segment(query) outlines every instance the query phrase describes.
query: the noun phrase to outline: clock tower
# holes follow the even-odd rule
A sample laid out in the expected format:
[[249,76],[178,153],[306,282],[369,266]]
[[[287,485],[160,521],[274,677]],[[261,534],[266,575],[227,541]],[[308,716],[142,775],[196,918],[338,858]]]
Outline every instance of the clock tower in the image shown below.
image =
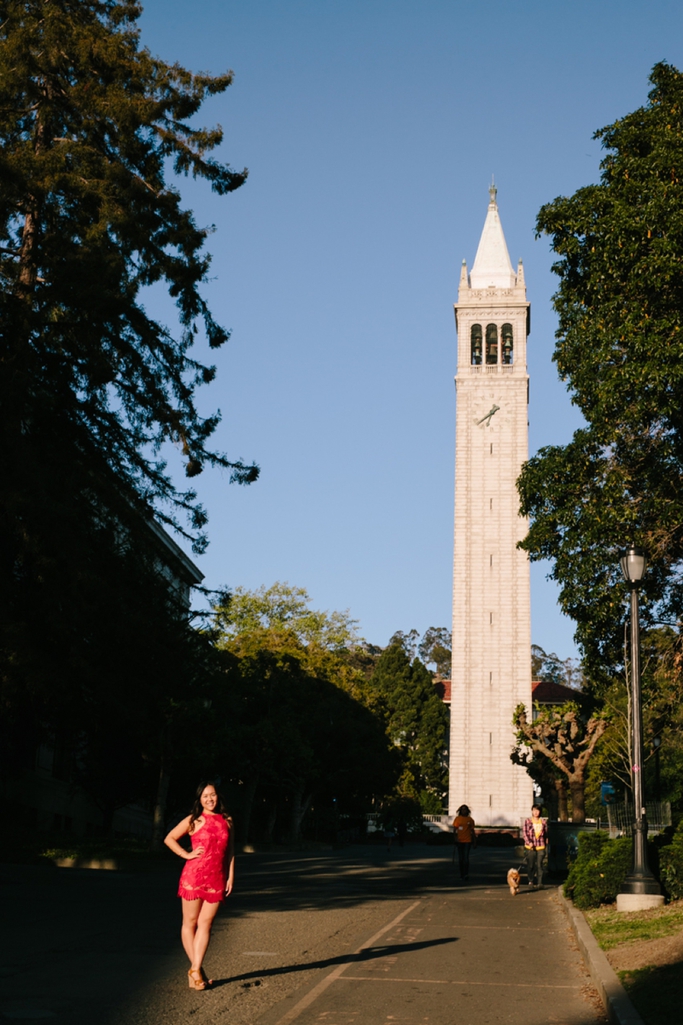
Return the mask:
[[511,265],[497,206],[497,190],[492,185],[485,223],[471,273],[463,260],[455,312],[458,347],[456,383],[456,456],[449,815],[454,815],[461,804],[468,804],[477,825],[518,825],[521,817],[529,816],[533,795],[532,783],[525,770],[509,760],[514,741],[512,717],[518,703],[531,704],[530,576],[527,555],[515,546],[526,535],[526,521],[520,517],[516,481],[528,453],[528,383],[526,347],[531,318],[521,259],[516,272]]

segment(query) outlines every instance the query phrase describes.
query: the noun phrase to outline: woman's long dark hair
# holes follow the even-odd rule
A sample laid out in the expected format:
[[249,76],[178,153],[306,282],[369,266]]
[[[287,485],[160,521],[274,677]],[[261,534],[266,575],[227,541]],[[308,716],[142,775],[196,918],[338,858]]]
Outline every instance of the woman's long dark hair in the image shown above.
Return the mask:
[[193,833],[195,821],[203,816],[203,809],[201,803],[201,796],[205,788],[212,785],[217,795],[217,813],[221,815],[228,823],[232,828],[232,820],[228,813],[221,793],[217,784],[212,780],[205,780],[200,783],[197,788],[194,801],[191,812],[188,833]]
[[470,815],[470,809],[465,803],[458,808],[457,815],[468,816]]

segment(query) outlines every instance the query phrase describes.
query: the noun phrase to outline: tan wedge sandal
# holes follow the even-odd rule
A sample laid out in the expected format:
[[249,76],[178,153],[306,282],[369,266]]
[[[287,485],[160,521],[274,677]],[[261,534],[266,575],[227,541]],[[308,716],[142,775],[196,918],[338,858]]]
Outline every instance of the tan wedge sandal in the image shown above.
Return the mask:
[[206,988],[206,983],[202,971],[198,969],[190,969],[188,972],[189,987],[191,990],[202,991]]

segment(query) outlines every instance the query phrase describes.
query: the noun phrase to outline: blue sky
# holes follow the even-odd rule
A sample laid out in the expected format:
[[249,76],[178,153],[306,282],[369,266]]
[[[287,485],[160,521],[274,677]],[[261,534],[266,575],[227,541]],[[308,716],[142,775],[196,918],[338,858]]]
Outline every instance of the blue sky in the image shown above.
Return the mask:
[[[183,183],[182,191],[201,224],[213,224],[211,280],[204,290],[218,319],[234,332],[218,359],[218,379],[201,393],[201,408],[223,410],[215,447],[261,464],[261,480],[245,489],[215,471],[196,479],[210,518],[211,546],[198,561],[209,585],[258,587],[281,579],[308,589],[316,608],[349,609],[367,640],[384,645],[394,631],[450,624],[451,598],[456,338],[452,312],[462,257],[471,265],[484,221],[491,175],[495,173],[501,216],[513,265],[522,256],[533,314],[530,341],[530,449],[568,441],[580,420],[551,361],[556,323],[550,302],[555,286],[547,240],[534,240],[534,222],[540,205],[598,179],[600,151],[592,132],[646,102],[649,69],[660,59],[683,66],[683,4],[665,1],[593,0],[467,3],[449,0],[146,0],[141,39],[155,54],[195,70],[235,70],[235,84],[204,107],[203,123],[221,122],[226,132],[220,158],[251,173],[244,187],[221,199],[202,184]],[[532,566],[532,635],[535,642],[563,657],[574,654],[572,623],[560,614],[547,566]],[[153,294],[149,307],[163,314],[165,301]]]

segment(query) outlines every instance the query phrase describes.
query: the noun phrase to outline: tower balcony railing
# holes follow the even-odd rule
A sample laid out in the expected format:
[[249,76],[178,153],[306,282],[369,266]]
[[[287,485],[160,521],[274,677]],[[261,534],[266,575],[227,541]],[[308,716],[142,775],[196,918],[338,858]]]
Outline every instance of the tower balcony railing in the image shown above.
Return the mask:
[[474,374],[497,374],[499,371],[503,373],[509,374],[513,372],[515,368],[513,364],[495,364],[493,365],[469,365],[470,372]]

